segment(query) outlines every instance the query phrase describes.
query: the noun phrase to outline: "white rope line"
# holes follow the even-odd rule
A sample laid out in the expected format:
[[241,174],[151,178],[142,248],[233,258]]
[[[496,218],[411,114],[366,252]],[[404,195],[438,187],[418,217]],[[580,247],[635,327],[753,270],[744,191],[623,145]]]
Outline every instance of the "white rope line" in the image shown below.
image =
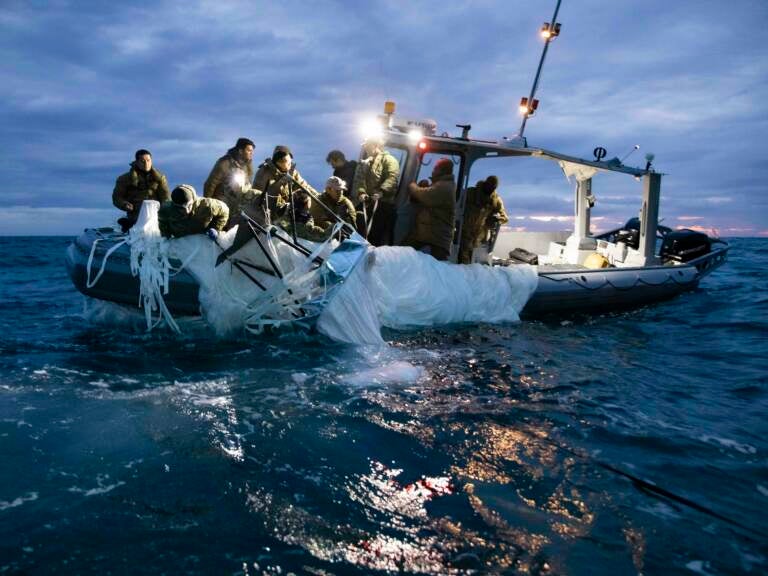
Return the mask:
[[99,271],[93,280],[91,280],[91,269],[97,245],[101,239],[96,238],[93,242],[87,264],[86,270],[87,274],[86,279],[86,285],[89,289],[96,285],[96,284],[101,277],[105,270],[105,267],[109,257],[120,247],[128,241],[124,239],[111,248],[105,253]]
[[197,255],[200,249],[199,244],[190,255],[184,260],[179,268],[175,269],[169,264],[170,275],[171,277],[175,276],[184,270],[188,265]]

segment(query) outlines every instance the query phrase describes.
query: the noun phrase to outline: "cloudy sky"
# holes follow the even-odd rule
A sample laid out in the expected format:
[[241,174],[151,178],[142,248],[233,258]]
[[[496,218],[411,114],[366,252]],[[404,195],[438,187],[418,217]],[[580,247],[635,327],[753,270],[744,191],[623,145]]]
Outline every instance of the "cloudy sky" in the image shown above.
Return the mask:
[[[0,5],[0,143],[2,147],[0,234],[75,234],[87,226],[110,224],[117,215],[110,201],[115,178],[126,170],[136,148],[147,147],[172,186],[187,181],[199,190],[216,159],[242,135],[256,141],[256,158],[265,158],[276,144],[291,145],[302,174],[318,187],[329,174],[324,155],[334,147],[356,157],[360,142],[359,121],[381,111],[384,100],[393,99],[404,116],[435,118],[442,130],[456,131],[456,123],[471,123],[473,137],[491,139],[514,135],[520,126],[516,103],[529,91],[541,49],[538,27],[552,16],[556,0],[386,1],[234,1],[134,2],[1,0]],[[626,163],[643,166],[645,152],[656,153],[655,167],[664,173],[662,215],[665,225],[714,228],[723,236],[768,236],[768,46],[763,37],[768,21],[767,0],[563,0],[559,16],[563,32],[550,48],[538,95],[541,105],[525,131],[530,144],[588,158],[598,144],[620,158],[638,144],[642,147]],[[539,159],[500,168],[502,194],[516,227],[529,229],[568,228],[572,189],[557,168]],[[610,228],[638,212],[640,186],[629,177],[596,177],[595,227]]]

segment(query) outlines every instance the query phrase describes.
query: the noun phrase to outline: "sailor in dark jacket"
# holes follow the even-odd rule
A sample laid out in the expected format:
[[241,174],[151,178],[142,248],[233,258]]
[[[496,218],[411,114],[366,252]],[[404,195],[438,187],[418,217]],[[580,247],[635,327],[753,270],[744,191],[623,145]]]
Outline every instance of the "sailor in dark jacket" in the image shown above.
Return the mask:
[[347,191],[353,191],[354,177],[357,166],[357,162],[353,161],[347,161],[345,155],[339,150],[332,150],[327,154],[326,162],[334,169],[333,176],[337,177],[345,182]]
[[209,237],[215,240],[224,228],[229,216],[229,211],[225,203],[215,199],[197,197],[194,188],[186,183],[176,187],[171,194],[171,200],[162,205],[158,214],[159,227],[162,235],[166,237],[181,237],[194,234],[206,233]]
[[454,229],[456,184],[452,173],[453,167],[452,161],[447,158],[442,158],[435,163],[431,177],[432,185],[421,185],[414,183],[409,184],[408,189],[411,201],[417,206],[417,210],[414,227],[406,239],[406,244],[431,255],[438,260],[445,260],[449,258]]
[[141,149],[135,152],[135,161],[130,164],[131,169],[117,178],[112,197],[113,203],[118,209],[126,211],[126,216],[117,220],[125,233],[137,222],[142,202],[147,199],[156,200],[161,203],[170,200],[170,193],[165,175],[153,166],[151,153],[147,150]]

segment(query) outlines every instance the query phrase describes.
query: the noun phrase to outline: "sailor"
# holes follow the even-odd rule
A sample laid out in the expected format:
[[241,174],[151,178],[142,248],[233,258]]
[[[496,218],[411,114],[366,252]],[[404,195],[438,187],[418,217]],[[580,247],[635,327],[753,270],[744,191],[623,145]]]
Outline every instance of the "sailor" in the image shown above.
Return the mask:
[[486,240],[490,231],[501,225],[506,224],[509,220],[504,208],[503,202],[497,192],[498,180],[496,176],[492,175],[483,180],[478,181],[476,185],[467,190],[464,218],[461,234],[461,244],[459,258],[459,263],[471,264],[473,250]]
[[142,149],[135,152],[135,160],[130,164],[131,169],[117,178],[112,197],[113,203],[116,207],[126,212],[126,216],[118,219],[123,231],[127,232],[137,221],[142,202],[147,199],[156,200],[162,203],[170,199],[170,192],[165,175],[154,167],[151,154],[148,150]]
[[277,223],[290,234],[293,235],[293,227],[294,221],[296,226],[296,236],[314,242],[323,242],[328,236],[326,229],[316,225],[313,219],[311,207],[313,203],[307,193],[302,190],[298,190],[292,195],[294,215],[288,209],[285,214]]
[[384,141],[380,138],[368,138],[363,145],[363,152],[365,159],[358,163],[351,198],[354,203],[364,203],[368,218],[372,220],[368,237],[369,242],[375,246],[392,244],[396,214],[395,201],[397,192],[400,169],[397,159],[384,148]]
[[325,191],[318,198],[319,202],[315,202],[311,204],[311,210],[315,225],[325,230],[331,229],[337,220],[320,203],[332,210],[334,214],[346,222],[354,226],[356,221],[356,212],[353,204],[344,194],[346,188],[346,184],[344,180],[336,176],[331,176],[326,182]]
[[433,184],[426,182],[410,183],[408,187],[410,198],[416,207],[414,227],[406,237],[405,244],[412,246],[416,249],[431,255],[438,260],[448,260],[450,253],[450,247],[453,239],[455,211],[455,199],[456,187],[453,176],[453,162],[447,158],[441,158],[434,165],[431,178]]
[[175,187],[171,194],[171,200],[162,205],[158,214],[158,220],[161,234],[166,237],[181,237],[194,234],[206,233],[213,240],[218,239],[218,233],[224,229],[229,217],[229,210],[224,202],[211,198],[198,198],[194,188],[188,184],[183,184]]
[[357,165],[357,162],[353,161],[347,161],[344,153],[339,150],[332,150],[327,154],[326,162],[334,169],[333,176],[340,178],[345,182],[347,191],[351,191],[354,183],[354,177]]
[[248,211],[249,215],[261,223],[267,222],[267,215],[270,221],[279,219],[286,213],[292,193],[303,188],[308,189],[314,196],[318,193],[302,177],[296,168],[291,151],[287,146],[277,145],[274,150],[271,158],[267,158],[259,167],[253,181],[253,188],[265,192],[258,197]]
[[[273,223],[278,223],[284,226],[291,221],[289,206],[289,200],[295,191],[301,191],[304,187],[314,195],[318,194],[302,177],[295,167],[291,151],[287,146],[277,145],[274,150],[271,158],[268,158],[259,166],[253,181],[254,194],[249,200],[241,205],[241,209],[253,220],[263,226]],[[240,225],[231,246],[224,251],[217,264],[236,252],[252,239],[252,234],[248,225]],[[238,218],[237,223],[242,219]]]
[[253,177],[253,168],[252,163],[254,148],[254,144],[249,138],[239,138],[234,147],[230,148],[225,155],[218,159],[210,173],[204,185],[204,196],[222,201],[227,205],[231,219],[227,225],[227,229],[237,223],[237,218],[243,205],[259,195],[259,190],[254,190],[251,186],[251,181]]

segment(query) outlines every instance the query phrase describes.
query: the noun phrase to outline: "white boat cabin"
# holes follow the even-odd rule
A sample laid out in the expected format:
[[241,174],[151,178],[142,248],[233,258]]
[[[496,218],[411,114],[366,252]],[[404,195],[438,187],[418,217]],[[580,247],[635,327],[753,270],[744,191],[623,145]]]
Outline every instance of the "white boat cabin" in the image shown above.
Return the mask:
[[[395,244],[402,242],[413,224],[414,209],[409,200],[406,186],[427,176],[437,158],[450,158],[454,163],[454,175],[457,181],[455,230],[450,259],[455,262],[458,256],[467,189],[478,180],[479,170],[473,170],[479,160],[495,159],[499,162],[519,161],[524,158],[544,159],[559,164],[566,176],[576,182],[574,194],[574,230],[566,232],[520,232],[505,228],[490,237],[489,242],[474,251],[473,262],[508,262],[510,250],[521,249],[537,255],[539,265],[591,267],[595,259],[587,260],[592,254],[599,254],[601,264],[616,267],[643,267],[661,264],[656,248],[660,194],[661,175],[648,166],[644,169],[626,166],[616,159],[607,161],[586,160],[535,147],[529,147],[524,140],[485,141],[469,138],[470,126],[457,125],[462,129],[462,136],[451,136],[446,133],[437,134],[437,124],[431,120],[412,120],[394,116],[394,106],[387,106],[388,113],[383,115],[373,127],[375,135],[384,139],[386,149],[398,159],[401,170],[397,198],[398,216],[395,231]],[[642,199],[639,209],[639,237],[631,244],[616,238],[617,230],[595,237],[590,232],[590,214],[593,201],[593,177],[602,172],[621,173],[641,181]],[[487,162],[483,162],[483,175],[488,174]]]

